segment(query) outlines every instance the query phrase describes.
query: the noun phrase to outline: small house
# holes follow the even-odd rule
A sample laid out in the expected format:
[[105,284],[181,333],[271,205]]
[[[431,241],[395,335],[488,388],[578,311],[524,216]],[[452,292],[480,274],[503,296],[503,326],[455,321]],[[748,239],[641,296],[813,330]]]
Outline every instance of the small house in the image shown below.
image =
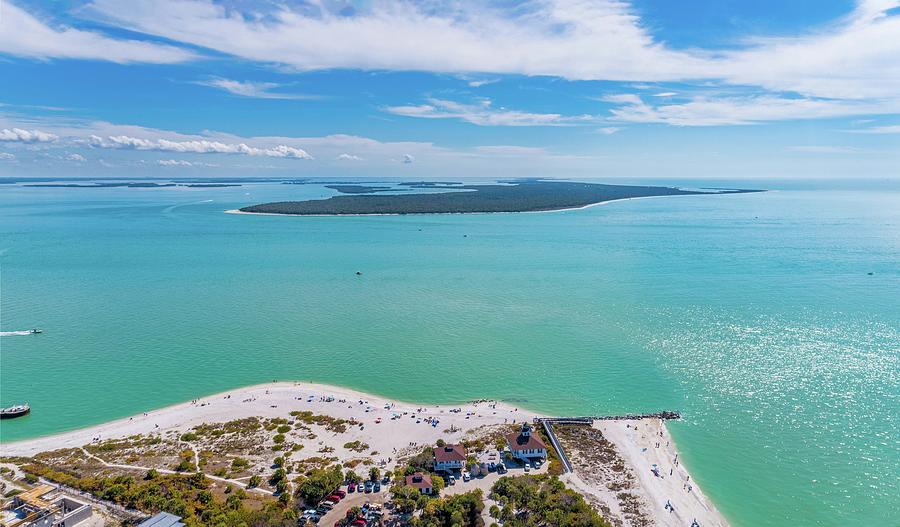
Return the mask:
[[430,475],[419,472],[413,474],[406,477],[406,485],[419,489],[419,493],[431,495],[433,491],[432,480]]
[[520,432],[507,435],[506,440],[512,457],[519,459],[526,462],[535,459],[547,459],[547,445],[534,433],[532,425],[526,422],[523,425]]

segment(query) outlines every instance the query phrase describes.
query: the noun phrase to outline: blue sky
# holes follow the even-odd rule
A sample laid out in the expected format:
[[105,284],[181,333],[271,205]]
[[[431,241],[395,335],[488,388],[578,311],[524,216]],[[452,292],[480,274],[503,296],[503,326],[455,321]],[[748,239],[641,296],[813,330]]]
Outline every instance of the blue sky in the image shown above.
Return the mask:
[[706,1],[549,0],[480,2],[285,1],[271,2],[192,0],[0,0],[0,176],[203,177],[240,176],[298,177],[317,176],[383,177],[516,176],[663,178],[900,178],[900,1]]

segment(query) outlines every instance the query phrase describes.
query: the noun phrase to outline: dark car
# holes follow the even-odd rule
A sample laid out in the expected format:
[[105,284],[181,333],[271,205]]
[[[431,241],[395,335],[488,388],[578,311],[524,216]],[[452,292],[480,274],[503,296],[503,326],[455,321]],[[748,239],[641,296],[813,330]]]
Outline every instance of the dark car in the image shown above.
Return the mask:
[[381,485],[380,483],[376,481],[373,485],[373,491],[376,492],[380,492],[381,490]]
[[505,465],[502,463],[501,463],[497,465],[497,471],[499,474],[503,474],[507,473],[507,469]]
[[348,493],[352,493],[356,491],[356,483],[352,483],[352,482],[348,484],[347,491]]
[[365,483],[364,490],[365,488],[365,493],[370,493],[372,490],[373,485],[371,481],[366,481]]

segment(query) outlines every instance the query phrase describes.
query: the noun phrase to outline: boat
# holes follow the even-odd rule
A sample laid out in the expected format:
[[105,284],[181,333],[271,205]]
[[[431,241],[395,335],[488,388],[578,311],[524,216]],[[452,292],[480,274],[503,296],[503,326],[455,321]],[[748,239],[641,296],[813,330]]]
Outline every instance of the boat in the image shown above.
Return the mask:
[[30,413],[30,407],[27,403],[19,405],[11,406],[6,408],[0,409],[0,419],[6,419],[20,417],[26,415]]
[[38,328],[34,328],[30,330],[30,334],[38,334],[42,333],[42,330]]

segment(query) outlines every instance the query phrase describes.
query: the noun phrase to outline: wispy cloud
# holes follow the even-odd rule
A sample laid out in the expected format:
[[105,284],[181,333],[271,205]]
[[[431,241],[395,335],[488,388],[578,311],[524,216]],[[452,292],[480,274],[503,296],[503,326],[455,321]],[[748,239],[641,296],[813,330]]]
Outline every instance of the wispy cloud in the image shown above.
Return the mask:
[[864,150],[855,147],[841,146],[815,145],[802,145],[798,146],[792,146],[787,148],[788,151],[804,153],[819,154],[854,154],[864,152]]
[[0,7],[2,26],[0,26],[0,53],[37,59],[86,59],[101,60],[122,63],[174,63],[186,61],[197,57],[194,53],[172,46],[143,41],[112,38],[99,32],[82,30],[58,25],[54,27],[40,20],[9,1],[4,1]]
[[855,130],[850,130],[851,133],[879,134],[900,134],[900,125],[888,125],[884,126],[878,126]]
[[700,96],[683,103],[649,104],[633,93],[606,97],[605,101],[622,104],[610,110],[612,121],[639,123],[660,123],[678,126],[704,126],[743,125],[785,120],[813,119],[871,114],[875,114],[887,110],[900,111],[900,100],[887,105],[865,101],[786,97],[765,95],[732,97],[714,97]]
[[[645,82],[696,80],[715,80],[731,84],[759,86],[774,91],[791,91],[810,97],[839,98],[895,98],[900,91],[900,38],[900,17],[888,13],[900,4],[897,0],[860,0],[851,15],[818,31],[777,38],[760,38],[748,35],[742,48],[728,50],[674,49],[655,39],[630,3],[622,0],[548,0],[503,6],[472,2],[432,3],[374,1],[355,10],[351,16],[341,11],[343,4],[309,3],[300,8],[282,4],[244,8],[220,5],[204,0],[94,0],[91,9],[124,27],[264,63],[277,63],[302,71],[338,68],[443,72],[448,73],[545,75],[574,80],[603,80]],[[176,12],[179,16],[158,16]]]
[[593,121],[595,117],[587,115],[569,116],[553,113],[538,113],[519,111],[502,108],[495,108],[490,100],[483,99],[474,104],[467,104],[443,99],[429,98],[428,104],[387,107],[385,110],[392,114],[410,117],[432,119],[456,119],[480,126],[564,126]]
[[322,97],[313,95],[286,93],[271,91],[284,86],[283,84],[271,82],[242,81],[220,78],[215,78],[202,81],[197,81],[196,84],[207,86],[223,90],[235,95],[252,98],[269,99],[287,99],[300,100],[317,99]]
[[479,146],[475,148],[476,152],[494,155],[509,156],[543,156],[548,154],[547,150],[542,147],[531,147],[512,145],[488,145],[484,146]]
[[340,153],[336,158],[337,160],[342,161],[362,161],[362,158],[356,155],[352,154],[344,153]]
[[611,135],[616,133],[622,129],[618,127],[602,127],[598,129],[598,133],[599,132],[605,135]]
[[0,160],[5,160],[9,161],[17,159],[16,158],[15,154],[4,152],[0,152]]

